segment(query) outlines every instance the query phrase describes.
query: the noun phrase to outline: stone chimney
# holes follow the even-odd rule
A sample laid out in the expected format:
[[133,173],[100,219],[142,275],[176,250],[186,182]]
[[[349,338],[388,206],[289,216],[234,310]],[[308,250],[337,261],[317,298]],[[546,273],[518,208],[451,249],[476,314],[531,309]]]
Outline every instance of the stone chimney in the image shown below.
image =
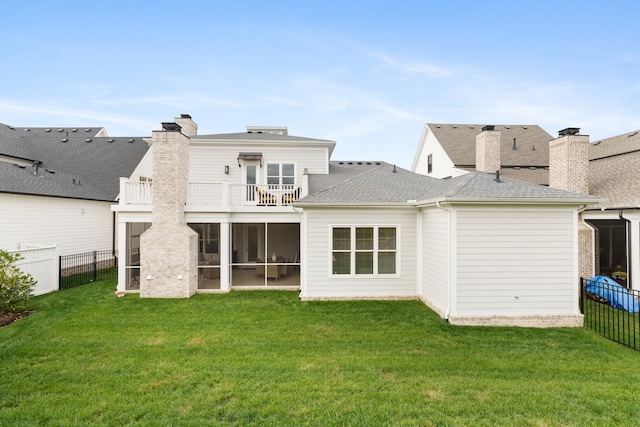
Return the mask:
[[482,132],[476,136],[476,165],[475,169],[480,172],[490,173],[494,173],[500,169],[500,141],[501,135],[500,131],[496,131],[494,126],[487,125],[482,128]]
[[190,137],[197,135],[197,124],[193,121],[191,116],[188,114],[181,114],[180,117],[177,117],[174,119],[176,124],[177,124],[181,127],[181,131],[185,136]]
[[187,225],[184,210],[186,199],[189,162],[189,138],[181,132],[181,127],[176,123],[162,123],[163,131],[152,131],[151,146],[153,153],[153,190],[152,225],[141,237],[141,276],[140,297],[173,298],[189,297],[197,291],[197,234]]
[[557,139],[550,141],[549,146],[549,186],[553,188],[586,194],[590,193],[588,180],[589,168],[589,135],[579,135],[580,128],[567,128],[560,131]]

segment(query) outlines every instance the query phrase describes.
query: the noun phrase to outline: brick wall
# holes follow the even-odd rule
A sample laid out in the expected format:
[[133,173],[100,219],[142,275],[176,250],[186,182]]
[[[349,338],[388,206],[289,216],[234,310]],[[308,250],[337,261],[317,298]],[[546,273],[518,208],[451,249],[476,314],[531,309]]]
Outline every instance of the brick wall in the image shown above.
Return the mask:
[[589,194],[588,171],[589,136],[585,135],[566,135],[551,141],[549,147],[549,187],[585,194]]
[[476,136],[476,170],[480,172],[493,173],[500,169],[500,139],[501,135],[499,131],[484,131]]
[[152,225],[141,237],[141,274],[140,293],[141,297],[180,298],[192,296],[197,290],[197,234],[187,225],[184,210],[187,188],[189,157],[189,138],[182,134],[178,125],[170,130],[154,131],[152,135],[153,165],[153,200]]

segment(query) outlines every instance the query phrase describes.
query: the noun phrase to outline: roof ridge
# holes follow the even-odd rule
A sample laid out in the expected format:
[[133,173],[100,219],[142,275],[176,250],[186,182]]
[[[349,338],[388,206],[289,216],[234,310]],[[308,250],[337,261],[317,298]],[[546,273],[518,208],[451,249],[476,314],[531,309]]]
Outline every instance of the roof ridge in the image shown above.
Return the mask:
[[363,172],[349,177],[345,179],[319,191],[312,193],[315,194],[321,194],[326,192],[339,186],[352,181],[376,170],[382,168],[384,164],[388,164],[385,162],[380,162],[381,164],[374,167]]
[[[444,196],[447,197],[452,197],[461,191],[473,181],[481,172],[473,171],[475,172],[470,172],[466,174],[454,178],[449,182],[454,182],[454,184],[458,184],[451,190],[447,192]],[[453,180],[455,180],[462,182],[459,184]]]

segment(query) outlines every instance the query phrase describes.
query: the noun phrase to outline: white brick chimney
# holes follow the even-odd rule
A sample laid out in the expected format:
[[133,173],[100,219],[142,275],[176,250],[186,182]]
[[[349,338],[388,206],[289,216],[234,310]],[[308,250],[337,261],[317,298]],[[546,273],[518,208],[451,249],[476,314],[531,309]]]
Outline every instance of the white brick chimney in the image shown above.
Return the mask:
[[[579,135],[580,128],[567,128],[559,131],[559,137],[549,142],[549,186],[553,188],[585,194],[589,194],[589,184],[588,180],[589,170],[589,135]],[[581,219],[578,223],[578,273],[579,277],[590,278],[595,274],[594,255],[594,245],[595,239],[594,230]]]
[[141,276],[140,297],[173,298],[189,297],[197,291],[197,234],[187,225],[184,210],[186,199],[189,162],[189,138],[181,132],[181,127],[175,123],[163,123],[163,131],[152,131],[151,145],[153,152],[153,188],[152,225],[141,237]]
[[501,135],[500,131],[494,130],[494,126],[484,126],[481,133],[476,136],[476,171],[488,173],[494,173],[500,169],[500,141]]
[[197,135],[197,124],[194,122],[189,114],[181,114],[180,117],[176,117],[174,120],[181,128],[182,134],[188,137],[191,137]]
[[580,128],[567,128],[560,131],[557,139],[550,141],[549,146],[549,186],[553,188],[565,190],[585,194],[589,194],[589,184],[588,180],[589,170],[589,135],[579,135]]

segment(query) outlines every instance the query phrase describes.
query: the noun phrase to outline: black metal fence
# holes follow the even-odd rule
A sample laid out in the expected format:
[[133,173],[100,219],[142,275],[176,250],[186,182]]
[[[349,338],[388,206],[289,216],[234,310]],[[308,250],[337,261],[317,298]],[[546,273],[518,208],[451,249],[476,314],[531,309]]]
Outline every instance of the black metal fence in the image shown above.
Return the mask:
[[640,351],[640,306],[639,302],[640,291],[629,289],[614,283],[607,283],[601,280],[591,280],[581,279],[581,288],[580,309],[583,314],[586,327],[605,337]]
[[118,261],[116,252],[111,250],[105,251],[95,251],[77,254],[62,256],[59,257],[59,289],[61,290],[100,280],[104,280],[117,277],[117,266]]

